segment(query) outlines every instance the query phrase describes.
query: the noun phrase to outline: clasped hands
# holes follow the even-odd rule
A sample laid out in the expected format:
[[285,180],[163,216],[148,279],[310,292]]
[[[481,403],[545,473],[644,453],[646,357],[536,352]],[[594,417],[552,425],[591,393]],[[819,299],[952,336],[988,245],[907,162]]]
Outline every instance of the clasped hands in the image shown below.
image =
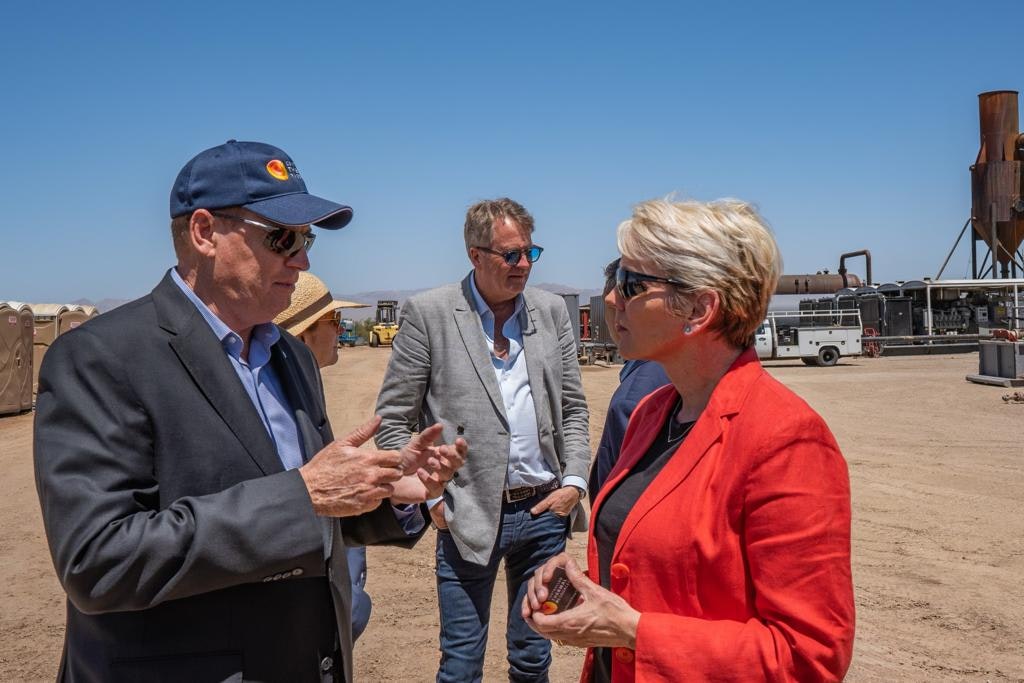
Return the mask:
[[[540,567],[529,580],[521,609],[522,616],[528,625],[539,634],[560,644],[581,647],[623,647],[635,649],[640,613],[629,605],[624,599],[590,580],[566,553],[561,553]],[[543,613],[542,606],[548,595],[548,586],[557,567],[563,567],[569,580],[579,593],[580,599],[576,606],[559,613],[549,615]]]
[[434,445],[435,440],[441,435],[442,425],[436,424],[411,437],[409,441],[400,451],[359,448],[376,433],[381,421],[379,415],[373,418],[344,437],[328,444],[299,470],[308,490],[315,512],[323,516],[341,517],[358,515],[374,510],[384,498],[395,504],[424,502],[427,498],[440,496],[456,470],[463,465],[468,447],[466,441],[460,437],[454,444]]

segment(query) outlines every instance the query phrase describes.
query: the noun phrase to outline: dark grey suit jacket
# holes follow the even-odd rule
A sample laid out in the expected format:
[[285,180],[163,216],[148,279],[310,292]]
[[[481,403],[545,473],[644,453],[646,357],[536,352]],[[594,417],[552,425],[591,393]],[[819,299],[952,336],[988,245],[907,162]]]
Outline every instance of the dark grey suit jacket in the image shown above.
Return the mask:
[[[211,328],[168,276],[147,296],[100,316],[59,338],[46,353],[40,375],[34,443],[36,478],[47,537],[58,577],[68,595],[66,636],[60,678],[67,681],[329,680],[335,676],[351,681],[350,591],[343,538],[352,544],[389,542],[409,546],[418,538],[406,536],[386,503],[369,515],[337,521],[316,517],[299,472],[284,471],[271,439]],[[292,404],[307,460],[333,438],[325,411],[319,372],[310,350],[285,332],[272,351],[272,362]]]

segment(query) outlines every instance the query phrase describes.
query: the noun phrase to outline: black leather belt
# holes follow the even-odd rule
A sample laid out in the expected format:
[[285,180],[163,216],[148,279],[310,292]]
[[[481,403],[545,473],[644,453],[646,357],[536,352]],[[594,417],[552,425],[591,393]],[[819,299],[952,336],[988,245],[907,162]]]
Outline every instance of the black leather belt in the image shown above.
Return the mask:
[[558,479],[551,479],[553,480],[537,486],[527,486],[504,490],[503,494],[504,502],[511,503],[531,498],[535,496],[553,491],[559,487]]

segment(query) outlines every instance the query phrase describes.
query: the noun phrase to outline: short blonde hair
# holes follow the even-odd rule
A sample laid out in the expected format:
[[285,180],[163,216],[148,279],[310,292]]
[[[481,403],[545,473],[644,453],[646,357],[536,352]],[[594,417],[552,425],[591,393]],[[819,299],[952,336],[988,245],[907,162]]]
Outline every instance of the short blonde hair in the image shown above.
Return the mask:
[[782,265],[781,255],[768,225],[751,204],[734,199],[722,199],[711,202],[685,201],[677,202],[666,199],[646,201],[635,206],[632,217],[619,225],[617,235],[618,248],[625,258],[653,264],[671,278],[687,283],[686,287],[675,287],[674,305],[683,310],[691,296],[702,289],[716,291],[721,299],[720,316],[711,323],[711,329],[719,332],[726,341],[739,348],[745,348],[751,344],[754,333],[765,317],[770,299],[775,292]]

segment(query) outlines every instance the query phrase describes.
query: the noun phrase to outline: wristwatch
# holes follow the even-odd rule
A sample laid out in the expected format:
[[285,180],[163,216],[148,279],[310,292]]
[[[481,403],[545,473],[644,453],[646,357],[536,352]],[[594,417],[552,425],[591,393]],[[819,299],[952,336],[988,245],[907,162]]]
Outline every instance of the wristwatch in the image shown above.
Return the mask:
[[579,500],[581,501],[585,499],[587,494],[586,490],[584,488],[571,484],[568,485],[578,490],[579,494]]

